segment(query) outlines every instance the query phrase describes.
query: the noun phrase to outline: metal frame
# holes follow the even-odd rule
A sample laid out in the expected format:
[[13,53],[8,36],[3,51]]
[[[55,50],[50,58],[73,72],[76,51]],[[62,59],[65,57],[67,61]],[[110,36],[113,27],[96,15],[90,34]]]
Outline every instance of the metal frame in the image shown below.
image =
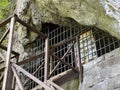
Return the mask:
[[[56,43],[52,44],[52,40],[51,42],[49,36],[48,36],[39,31],[35,28],[26,23],[17,17],[18,16],[14,14],[8,18],[1,23],[0,22],[0,27],[2,27],[6,25],[8,23],[10,23],[10,28],[7,30],[5,32],[1,38],[0,41],[0,48],[8,52],[5,59],[0,53],[0,57],[4,60],[0,62],[3,63],[5,62],[5,68],[4,66],[5,71],[4,74],[1,75],[0,80],[0,82],[3,78],[4,75],[2,90],[7,90],[14,89],[15,87],[15,82],[17,82],[20,89],[20,90],[24,90],[28,82],[32,79],[32,81],[33,81],[47,90],[55,90],[53,89],[64,90],[59,86],[54,83],[55,82],[50,81],[51,76],[52,76],[60,65],[61,63],[67,66],[71,69],[79,74],[79,77],[82,83],[83,77],[83,65],[82,67],[83,62],[81,62],[84,57],[87,57],[87,55],[83,57],[81,57],[81,49],[83,48],[87,48],[86,50],[90,49],[89,48],[89,44],[88,42],[86,43],[87,45],[81,48],[80,45],[83,41],[85,38],[86,42],[88,38],[87,33],[85,34],[87,35],[83,38],[80,38],[79,34],[80,36],[84,32],[87,32],[83,30],[84,31],[82,33],[78,32],[77,34],[74,33],[76,29],[74,29],[73,34],[74,37],[71,37]],[[43,41],[45,45],[42,46],[44,46],[43,50],[39,53],[22,61],[18,62],[19,57],[19,53],[18,53],[13,50],[12,49],[12,43],[14,31],[14,27],[16,22],[20,23],[21,24],[26,27],[27,27],[27,30],[29,30],[37,34],[38,34]],[[95,52],[96,53],[101,55],[97,55],[100,56],[108,52],[112,50],[112,46],[111,48],[112,45],[114,49],[119,46],[120,46],[120,42],[119,40],[116,40],[112,37],[111,39],[106,36],[107,35],[101,36],[103,34],[97,35],[96,30],[94,36],[96,38],[95,42],[97,49]],[[42,57],[44,58],[40,65],[31,73],[22,67],[31,62],[38,61],[36,60],[41,58]],[[69,63],[65,61],[65,57],[67,57],[67,56],[74,46],[75,48],[76,46],[76,50],[75,52],[77,55],[75,63],[75,67],[73,66]],[[60,57],[57,55],[56,54],[54,49],[66,44],[70,44],[69,48],[67,48],[63,55]],[[44,80],[40,80],[36,75],[37,73],[42,67],[44,71]],[[9,34],[8,42],[8,46],[7,47],[3,45],[2,44],[8,34]],[[23,73],[21,74],[23,75],[27,77],[27,78],[24,82],[21,80],[21,76],[19,72]],[[50,62],[52,62],[51,58],[55,58],[53,59],[58,63],[54,65]],[[93,55],[94,54],[94,51],[91,52],[93,53],[88,53],[88,57],[89,59],[89,54]],[[12,59],[16,59],[16,62],[12,62]],[[108,44],[106,45],[105,41],[106,42],[107,40]],[[118,43],[119,45],[115,45],[115,43]],[[88,28],[91,29],[91,28],[92,27]],[[55,34],[54,31],[53,34]],[[65,37],[64,35],[63,39]],[[103,41],[102,43],[100,42]],[[71,27],[70,29],[72,29]],[[53,38],[55,38],[54,36]],[[98,44],[98,48],[97,46]],[[108,47],[108,51],[107,50]],[[12,86],[11,84],[12,82]],[[97,39],[98,38],[100,39]],[[51,44],[53,45],[50,45]],[[3,68],[2,69],[3,71]]]
[[[82,69],[81,62],[78,61],[80,66],[77,67],[80,69],[75,68],[68,63],[64,61],[65,56],[66,56],[73,46],[74,46],[75,42],[79,43],[79,37],[73,37],[73,38],[68,40],[68,41],[61,42],[56,44],[52,46],[49,46],[49,37],[41,32],[40,32],[35,28],[29,25],[20,19],[18,18],[16,14],[14,14],[7,19],[1,23],[0,22],[0,27],[4,26],[8,23],[10,22],[10,29],[7,30],[4,34],[0,40],[0,48],[7,51],[7,53],[5,63],[5,70],[3,83],[2,90],[10,90],[15,88],[15,83],[12,82],[15,82],[17,82],[20,89],[20,90],[24,90],[24,85],[31,79],[39,85],[40,85],[47,90],[54,90],[53,87],[59,90],[63,90],[62,88],[57,85],[53,82],[49,80],[49,79],[52,74],[56,69],[56,67],[58,67],[60,63],[62,63],[68,66],[73,70],[79,74],[80,74],[80,79],[81,77],[80,70]],[[40,54],[25,60],[20,62],[17,62],[18,58],[19,58],[19,54],[16,52],[12,50],[12,43],[14,31],[14,27],[16,22],[17,22],[28,28],[28,30],[29,30],[37,34],[42,38],[45,40],[45,50]],[[20,66],[20,65],[24,65],[24,64],[29,62],[35,60],[35,58],[39,58],[41,56],[45,56],[45,60],[44,63],[40,66],[44,65],[44,71],[45,69],[44,78],[44,82],[40,80],[36,77],[34,76],[37,71],[38,71],[40,67],[38,67],[36,71],[33,73],[32,74],[27,71]],[[63,56],[62,58],[61,58],[57,56],[53,53],[53,48],[57,47],[70,42],[72,42],[74,41],[73,45],[71,46]],[[50,68],[48,64],[49,62],[49,56],[51,56],[55,58],[59,61],[57,65],[54,68],[51,73],[48,73],[48,72]],[[24,84],[22,84],[22,80],[21,82],[18,71],[23,73],[24,75],[28,77],[28,78]],[[2,43],[5,39],[8,34],[9,34],[8,43],[8,47],[3,46]],[[16,58],[16,63],[10,60],[14,58]],[[13,57],[11,57],[12,54],[16,55]],[[13,84],[14,86],[11,85],[11,83],[13,83]],[[80,58],[79,59],[80,61]]]

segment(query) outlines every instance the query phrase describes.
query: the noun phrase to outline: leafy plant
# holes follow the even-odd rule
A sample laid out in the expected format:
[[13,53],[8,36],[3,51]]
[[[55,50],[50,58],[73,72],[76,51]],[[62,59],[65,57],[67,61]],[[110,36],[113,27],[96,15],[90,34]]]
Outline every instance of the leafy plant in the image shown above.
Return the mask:
[[8,9],[9,5],[9,1],[7,0],[0,0],[0,21],[5,18],[6,18],[7,15],[9,11],[9,7]]
[[[0,22],[7,17],[8,17],[10,12],[9,11],[9,3],[11,3],[7,0],[0,0]],[[5,31],[5,28],[7,27],[1,27],[0,30],[0,39],[1,37]]]

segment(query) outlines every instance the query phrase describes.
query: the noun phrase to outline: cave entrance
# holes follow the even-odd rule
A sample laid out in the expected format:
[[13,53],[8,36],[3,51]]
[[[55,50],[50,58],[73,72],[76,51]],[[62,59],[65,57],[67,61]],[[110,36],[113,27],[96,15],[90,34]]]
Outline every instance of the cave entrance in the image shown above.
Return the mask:
[[92,34],[94,34],[96,49],[97,47],[96,52],[98,57],[103,55],[109,52],[110,52],[115,49],[120,47],[120,40],[112,36],[108,33],[100,30],[101,29],[95,28],[94,29],[94,33]]
[[[69,30],[69,27],[56,25],[56,24],[49,23],[45,23],[45,25],[44,23],[42,29],[41,33],[42,32],[48,35],[48,36],[50,40],[49,45],[51,46],[60,42],[64,41],[68,39],[72,36],[72,31]],[[54,48],[55,55],[59,57],[61,57],[65,54],[67,50],[71,45],[66,43],[67,44],[62,45],[58,47]],[[53,76],[57,75],[69,69],[70,68],[66,65],[61,63],[54,73],[53,72]],[[72,49],[67,55],[64,60],[73,66],[75,66],[73,51]],[[54,67],[56,66],[58,62],[57,59],[56,59],[52,57],[50,57],[50,61],[52,65],[51,70],[52,72],[53,67]],[[40,42],[38,41],[40,40],[36,41],[36,42]]]
[[[80,51],[81,55],[80,56],[82,63],[87,63],[93,60],[95,60],[95,58],[97,58],[119,47],[120,47],[120,40],[119,40],[112,36],[108,33],[103,31],[104,30],[99,30],[98,28],[94,27],[90,28],[92,27],[80,26],[81,27],[77,26],[68,27],[66,26],[61,26],[50,23],[44,23],[42,27],[42,32],[45,34],[47,34],[50,40],[49,45],[51,46],[60,42],[66,41],[67,40],[73,37],[78,35],[81,38],[79,39],[80,45]],[[78,59],[76,44],[77,46],[76,42],[73,48],[72,46],[72,48],[64,59],[64,60],[72,66],[75,67],[76,65],[76,59]],[[44,51],[44,47],[45,45],[44,40],[38,37],[35,41],[34,44],[33,49],[29,52],[30,56],[36,55],[37,54],[42,52],[40,51]],[[60,57],[61,59],[62,57],[70,46],[72,45],[72,42],[68,44],[67,43],[58,47],[55,47],[53,52],[54,52],[55,55]],[[44,56],[39,58],[36,61],[29,63],[29,65],[24,66],[24,68],[28,69],[31,73],[44,62],[44,58],[45,58]],[[55,71],[52,75],[52,77],[70,69],[67,65],[61,63],[57,68]],[[50,62],[49,67],[50,67],[50,71],[48,72],[51,72],[53,68],[54,67],[58,64],[58,60],[50,56],[49,58]],[[44,79],[44,67],[45,66],[41,67],[39,71],[37,72],[36,77],[43,81]],[[32,81],[28,83],[27,82],[28,90],[36,86],[36,83]]]

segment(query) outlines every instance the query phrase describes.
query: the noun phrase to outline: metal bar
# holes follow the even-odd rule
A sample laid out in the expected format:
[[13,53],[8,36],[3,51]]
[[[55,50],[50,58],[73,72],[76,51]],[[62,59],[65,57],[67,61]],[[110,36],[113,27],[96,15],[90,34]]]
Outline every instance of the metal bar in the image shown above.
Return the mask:
[[15,77],[18,85],[20,89],[21,90],[25,90],[19,77],[17,74],[16,69],[15,71],[14,67],[12,67],[12,70]]
[[50,74],[52,72],[53,66],[53,59],[51,55],[50,57]]
[[0,60],[0,64],[4,63],[4,60]]
[[[0,45],[0,48],[5,49],[3,50],[7,51],[7,47],[2,45]],[[17,56],[18,56],[20,55],[16,52],[12,50],[11,53]]]
[[0,23],[0,27],[2,27],[6,25],[6,24],[10,22],[10,21],[13,16],[12,14],[10,17],[9,17],[5,20]]
[[55,48],[62,45],[69,43],[74,40],[75,40],[76,37],[73,37],[73,38],[66,40],[60,42],[49,47],[51,48]]
[[[17,78],[13,77],[12,88],[12,90],[15,90],[16,83],[16,79]],[[17,63],[19,59],[19,55],[17,58],[16,56],[16,61],[15,62]],[[14,57],[14,56],[13,55],[13,57]]]
[[3,53],[0,53],[0,57],[1,57],[3,61],[5,61],[5,57],[1,54]]
[[[12,81],[12,90],[15,90],[16,78],[14,77],[14,75],[13,75],[13,81]],[[13,72],[13,71],[12,71]],[[13,74],[14,74],[14,73]]]
[[62,62],[64,64],[70,67],[71,68],[76,72],[78,72],[76,69],[66,62],[62,59],[58,57],[52,53],[49,54],[54,57],[58,60]]
[[8,34],[9,33],[9,29],[7,30],[6,31],[3,35],[0,40],[0,45],[2,43]]
[[[69,48],[66,52],[61,59],[64,59],[65,57],[69,52],[72,48],[74,46],[75,42],[70,46],[72,47],[69,47]],[[59,61],[58,63],[51,72],[49,76],[50,78],[54,72],[60,64],[62,62]]]
[[0,77],[0,82],[2,82],[4,75],[4,73],[2,73],[2,75]]
[[48,69],[49,57],[49,38],[46,38],[45,43],[45,59],[44,72],[44,82],[47,83],[48,75]]
[[11,20],[10,30],[8,44],[7,53],[6,58],[5,71],[3,83],[2,90],[10,90],[11,89],[11,85],[10,85],[12,81],[9,75],[10,75],[9,71],[10,73],[9,68],[10,70],[10,60],[11,56],[12,44],[13,40],[12,42],[13,38],[14,28],[15,21],[15,17],[12,17]]
[[[0,57],[3,59],[0,61],[0,64],[2,64],[0,68],[0,73],[3,69],[4,70],[5,67],[4,66],[5,59],[3,55],[0,53]],[[0,80],[1,80],[1,79],[0,78]]]
[[47,38],[47,35],[44,34],[35,28],[26,23],[17,17],[17,21],[21,24],[25,26],[30,30],[44,38]]
[[53,82],[49,80],[46,81],[57,89],[60,90],[65,90]]
[[11,57],[11,59],[19,57],[19,56],[14,55],[14,56]]
[[19,66],[17,64],[13,63],[12,62],[12,66],[16,68],[17,70],[21,72],[28,77],[37,83],[41,86],[48,90],[52,90],[48,85],[44,83],[34,76]]
[[21,65],[32,61],[35,60],[37,59],[35,58],[41,58],[39,57],[44,56],[45,53],[43,51],[41,54],[37,55],[25,60],[18,62],[17,65]]
[[1,63],[0,67],[0,71],[1,73],[4,69],[5,67],[4,64],[6,63],[2,62],[4,63]]
[[[35,73],[34,71],[32,75],[35,75],[38,71],[44,64],[44,61],[35,71]],[[29,78],[24,82],[23,86],[24,86],[28,83],[30,79]]]
[[76,63],[78,64],[78,68],[77,66],[79,73],[79,77],[82,83],[82,78],[83,80],[82,75],[82,66],[80,56],[81,58],[80,53],[80,45],[79,36],[76,36],[77,48],[77,54],[78,52],[77,57],[77,62]]

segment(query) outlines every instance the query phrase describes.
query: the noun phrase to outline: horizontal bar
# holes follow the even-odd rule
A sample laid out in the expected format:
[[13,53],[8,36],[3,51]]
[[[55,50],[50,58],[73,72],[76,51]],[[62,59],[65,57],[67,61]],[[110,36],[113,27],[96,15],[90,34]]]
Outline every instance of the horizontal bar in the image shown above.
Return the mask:
[[12,14],[11,16],[10,16],[6,19],[0,23],[0,27],[2,27],[6,25],[6,24],[10,22],[10,21],[13,16]]
[[16,68],[15,69],[21,72],[25,75],[31,79],[39,85],[43,87],[47,90],[52,90],[48,85],[41,81],[33,75],[28,72],[21,67],[14,63],[12,63],[12,66]]
[[15,55],[11,57],[11,59],[19,57]]
[[21,24],[25,26],[30,30],[44,38],[47,38],[47,35],[44,34],[32,26],[31,26],[23,21],[17,17],[16,16],[16,20]]
[[74,70],[75,72],[79,72],[77,70],[68,63],[66,62],[62,59],[52,53],[49,54],[54,57],[58,60],[62,62],[64,64],[68,66]]
[[49,80],[46,81],[53,86],[58,90],[65,90],[53,82]]
[[25,60],[18,62],[17,61],[17,65],[21,65],[27,63],[31,61],[36,60],[36,58],[38,58],[44,55],[46,53],[42,52],[41,54],[37,55]]
[[51,48],[55,48],[62,45],[69,43],[77,38],[75,37],[72,38],[67,40],[65,40],[60,42],[49,47]]
[[[3,66],[3,64],[6,62],[3,60],[1,61],[0,62],[0,72],[4,70],[5,66],[6,65]],[[19,56],[15,56],[11,57],[11,61],[13,58],[17,58]],[[1,64],[2,64],[2,65],[1,65]]]
[[[0,45],[0,48],[5,50],[6,51],[7,51],[7,47],[2,45]],[[18,55],[20,54],[12,50],[12,52],[11,50],[12,54],[17,55],[15,56],[20,56]]]
[[[75,42],[68,48],[68,49],[65,53],[61,59],[64,59],[65,57],[69,52],[72,48],[74,46]],[[49,76],[49,79],[51,77],[54,72],[60,64],[61,63],[60,60],[51,72]]]
[[[42,64],[31,74],[34,75],[38,72],[39,68],[40,70],[41,68],[44,64],[44,62],[42,62]],[[25,80],[23,86],[24,86],[28,83],[30,79],[28,78],[29,79]]]

